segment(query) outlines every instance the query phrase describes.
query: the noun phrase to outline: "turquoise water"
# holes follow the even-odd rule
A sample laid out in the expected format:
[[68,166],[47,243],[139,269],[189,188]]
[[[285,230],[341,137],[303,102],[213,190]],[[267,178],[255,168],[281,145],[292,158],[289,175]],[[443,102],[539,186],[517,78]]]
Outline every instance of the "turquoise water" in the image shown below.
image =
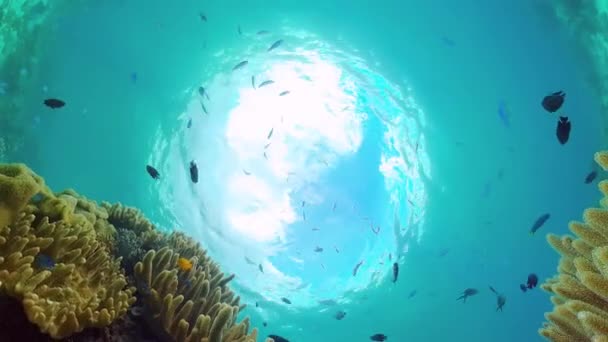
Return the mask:
[[[8,160],[28,163],[54,189],[73,188],[89,198],[137,206],[164,230],[181,229],[202,242],[225,271],[238,274],[232,284],[249,306],[243,312],[264,335],[277,334],[294,341],[366,341],[374,333],[385,333],[391,341],[537,341],[544,314],[553,306],[540,288],[523,294],[518,287],[532,271],[542,280],[556,273],[557,258],[544,239],[544,232],[566,233],[568,220],[580,219],[582,209],[596,203],[597,187],[582,182],[592,167],[592,154],[602,147],[600,102],[586,79],[592,68],[583,62],[580,50],[546,8],[526,1],[480,3],[476,1],[379,1],[372,6],[366,1],[180,1],[180,6],[166,1],[115,1],[94,5],[78,2],[53,14],[45,26],[36,69],[22,91],[26,104],[19,122],[25,128],[24,148]],[[568,93],[561,114],[569,116],[574,128],[569,142],[562,147],[555,137],[556,114],[547,114],[539,104],[543,96],[559,89]],[[534,220],[546,211],[553,215],[537,235],[527,234]],[[65,99],[67,107],[54,111],[40,104],[47,96]],[[487,289],[491,285],[508,298],[503,312],[496,312],[496,296]],[[194,158],[200,169],[200,182],[191,184],[187,166]],[[464,305],[455,300],[467,286],[481,290]],[[158,167],[162,179],[156,183],[145,172],[146,163]],[[509,115],[509,126],[504,125],[497,112],[503,103]],[[273,78],[273,85],[254,90],[250,77],[257,83]],[[399,280],[392,284],[392,262],[400,264]],[[269,53],[267,47],[280,38],[284,44]],[[333,318],[338,309],[348,313],[342,321]],[[208,101],[197,92],[202,84],[209,93]],[[242,60],[250,61],[243,69],[231,71]],[[199,11],[205,12],[208,22],[200,21]],[[281,302],[282,296],[291,299],[291,306]],[[352,268],[362,260],[355,277]],[[318,303],[331,298],[335,305]],[[201,112],[201,99],[209,113]]]

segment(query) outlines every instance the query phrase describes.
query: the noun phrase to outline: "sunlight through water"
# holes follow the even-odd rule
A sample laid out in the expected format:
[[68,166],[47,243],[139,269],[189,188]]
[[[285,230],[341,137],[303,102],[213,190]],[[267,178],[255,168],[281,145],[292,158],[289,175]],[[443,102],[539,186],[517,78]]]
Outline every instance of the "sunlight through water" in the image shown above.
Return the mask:
[[[324,300],[349,301],[349,294],[379,284],[390,271],[392,263],[405,257],[409,243],[423,236],[425,196],[424,184],[431,176],[422,130],[425,124],[423,112],[414,99],[410,88],[393,84],[370,67],[364,59],[321,40],[313,34],[285,29],[285,43],[276,51],[255,53],[251,50],[217,51],[215,64],[226,66],[225,71],[202,75],[201,82],[209,97],[201,96],[197,85],[188,90],[191,100],[169,138],[157,133],[156,150],[150,161],[166,160],[164,173],[171,181],[160,184],[165,209],[177,229],[184,231],[201,241],[226,272],[238,274],[233,284],[248,304],[257,300],[278,306],[282,298],[289,298],[292,308],[312,307]],[[192,185],[187,170],[191,159],[198,164],[200,181]],[[240,60],[232,55],[247,56],[248,64],[241,69],[231,70]],[[362,262],[354,277],[354,267]],[[264,81],[274,81],[260,88]]]

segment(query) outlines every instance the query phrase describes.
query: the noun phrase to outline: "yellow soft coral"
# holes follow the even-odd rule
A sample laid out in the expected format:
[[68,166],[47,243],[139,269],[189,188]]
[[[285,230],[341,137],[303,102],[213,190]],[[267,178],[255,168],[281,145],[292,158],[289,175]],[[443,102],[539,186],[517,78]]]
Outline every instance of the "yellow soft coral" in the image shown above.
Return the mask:
[[134,270],[138,289],[143,295],[143,301],[146,305],[144,315],[151,327],[155,327],[163,331],[157,332],[179,342],[255,342],[257,338],[257,328],[248,335],[249,322],[247,318],[240,323],[236,324],[236,320],[239,310],[239,299],[227,288],[227,284],[234,276],[224,277],[222,273],[211,276],[209,264],[198,264],[197,256],[193,258],[193,267],[190,272],[181,272],[176,264],[180,256],[170,248],[165,247],[158,251],[149,251],[145,256],[142,262],[137,263]]
[[0,166],[0,228],[5,226],[12,222],[33,196],[42,191],[48,192],[45,186],[42,178],[37,175],[24,164],[6,164]]
[[[598,185],[605,197],[600,201],[602,208],[592,208],[585,210],[583,217],[584,223],[578,222],[570,222],[569,227],[576,237],[567,236],[561,237],[551,234],[547,236],[548,243],[561,255],[558,270],[559,274],[543,283],[542,288],[554,295],[551,299],[555,306],[554,311],[545,315],[548,321],[539,331],[540,335],[557,342],[566,341],[587,341],[592,342],[607,341],[608,331],[608,206],[608,181],[603,181]],[[596,153],[595,160],[604,170],[608,170],[608,151]]]

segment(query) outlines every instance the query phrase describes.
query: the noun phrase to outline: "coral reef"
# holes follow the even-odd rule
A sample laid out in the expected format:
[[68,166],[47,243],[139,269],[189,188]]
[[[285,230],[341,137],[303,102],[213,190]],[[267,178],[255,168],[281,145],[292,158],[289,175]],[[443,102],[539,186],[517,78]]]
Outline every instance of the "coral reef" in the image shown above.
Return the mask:
[[199,265],[197,257],[192,258],[193,267],[191,271],[183,271],[176,265],[180,255],[167,246],[157,251],[149,251],[145,256],[142,262],[137,263],[135,267],[135,274],[138,293],[142,293],[144,305],[145,316],[151,326],[161,328],[166,340],[186,341],[233,342],[253,342],[257,340],[257,329],[253,329],[251,334],[247,335],[249,328],[249,322],[247,318],[240,323],[236,324],[236,320],[239,310],[239,297],[235,297],[234,293],[227,288],[228,282],[233,279],[234,275],[226,277],[221,273],[211,276],[211,265],[203,263]]
[[[548,242],[561,256],[558,268],[558,274],[544,283],[542,288],[552,294],[551,299],[555,306],[554,311],[545,315],[548,321],[539,331],[540,335],[557,342],[566,341],[608,341],[608,180],[604,180],[599,183],[599,188],[604,196],[600,203],[600,208],[588,208],[583,215],[584,223],[578,222],[570,222],[569,227],[575,237],[568,235],[561,237],[551,234],[547,236]],[[608,170],[608,151],[595,153],[595,160],[604,170]]]
[[[54,193],[45,185],[44,180],[23,164],[0,165],[0,304],[21,305],[23,314],[45,335],[38,334],[23,320],[15,320],[31,333],[32,340],[45,340],[46,336],[58,339],[69,337],[71,341],[161,341],[256,342],[257,330],[249,331],[249,319],[237,323],[237,317],[243,306],[239,306],[240,299],[227,287],[234,275],[226,276],[198,243],[179,231],[166,234],[157,229],[139,210],[118,204],[104,203],[100,206],[72,190]],[[15,336],[13,330],[7,331],[4,336]]]

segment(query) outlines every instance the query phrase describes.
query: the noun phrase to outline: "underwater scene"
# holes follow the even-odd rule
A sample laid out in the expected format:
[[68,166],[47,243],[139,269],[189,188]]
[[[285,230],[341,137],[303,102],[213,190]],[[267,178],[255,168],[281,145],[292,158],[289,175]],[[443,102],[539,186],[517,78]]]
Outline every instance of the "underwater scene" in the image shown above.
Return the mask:
[[608,0],[515,0],[511,1],[443,0],[264,0],[0,0],[0,341],[291,342],[328,341],[432,342],[437,341],[541,341],[608,342],[608,89]]

